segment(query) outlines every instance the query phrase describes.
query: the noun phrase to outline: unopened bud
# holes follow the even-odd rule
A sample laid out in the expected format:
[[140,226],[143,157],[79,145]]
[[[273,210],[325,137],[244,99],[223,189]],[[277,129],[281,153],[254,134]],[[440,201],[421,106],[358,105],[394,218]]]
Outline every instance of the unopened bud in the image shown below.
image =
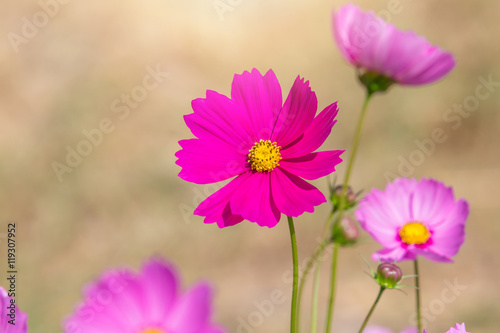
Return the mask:
[[378,266],[375,278],[376,282],[382,287],[386,288],[391,289],[395,288],[397,284],[403,277],[401,269],[396,265],[392,263],[386,262]]
[[[340,209],[341,200],[342,196],[343,189],[343,185],[337,185],[331,192],[331,199],[333,206],[333,210],[334,212]],[[355,194],[350,186],[348,186],[345,193],[344,210],[347,210],[353,207],[356,203],[356,199],[357,195]]]
[[387,90],[395,81],[394,81],[388,77],[378,73],[374,72],[366,72],[358,76],[361,83],[366,87],[368,92],[370,95],[376,92],[383,92]]
[[335,228],[333,237],[333,241],[343,246],[355,244],[359,236],[359,231],[357,227],[356,222],[351,218],[347,217],[343,217],[339,223]]

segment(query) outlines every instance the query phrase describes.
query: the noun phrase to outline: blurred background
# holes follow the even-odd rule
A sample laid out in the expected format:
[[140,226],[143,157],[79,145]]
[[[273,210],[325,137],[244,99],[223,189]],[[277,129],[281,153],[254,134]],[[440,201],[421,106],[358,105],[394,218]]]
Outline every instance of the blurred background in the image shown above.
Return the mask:
[[[0,18],[0,106],[0,199],[1,285],[6,285],[6,231],[9,221],[17,224],[18,305],[29,314],[30,332],[60,333],[62,320],[81,299],[81,288],[108,267],[127,266],[137,270],[144,260],[158,253],[175,263],[182,275],[184,288],[204,278],[215,286],[214,318],[231,332],[280,332],[288,330],[289,318],[291,255],[286,219],[270,230],[248,222],[224,229],[205,223],[191,212],[215,187],[190,184],[176,177],[180,169],[174,162],[179,140],[192,137],[181,116],[191,113],[190,101],[203,96],[208,88],[229,95],[233,75],[256,67],[263,73],[272,67],[286,95],[297,74],[306,78],[317,94],[320,109],[339,100],[338,121],[322,149],[349,149],[364,93],[355,77],[354,71],[341,57],[332,39],[330,15],[343,1],[293,1],[275,0],[117,1],[42,0],[3,3]],[[499,82],[477,89],[486,81],[500,82],[498,1],[360,0],[356,4],[380,14],[402,29],[411,29],[456,55],[457,67],[441,81],[424,87],[392,87],[389,93],[373,97],[351,183],[357,191],[383,187],[394,175],[437,178],[454,187],[456,196],[466,198],[471,206],[466,242],[451,265],[421,260],[423,305],[429,309],[425,324],[429,332],[442,333],[455,323],[465,321],[469,332],[497,332],[500,324],[499,256],[500,210],[498,202],[500,183],[500,143]],[[380,247],[364,233],[360,244],[341,252],[334,327],[336,332],[357,332],[379,289],[362,270],[367,270],[359,255],[367,258]],[[413,289],[405,288],[409,295],[387,291],[371,321],[398,331],[410,324],[414,306]],[[295,220],[301,262],[314,250],[330,207],[325,204]],[[277,304],[269,315],[255,315],[259,304],[270,299],[275,288],[287,295],[285,303]],[[320,331],[324,325],[330,257],[323,264],[320,311]],[[454,301],[444,303],[442,295],[449,292],[449,283],[461,285]],[[304,297],[304,328],[309,327],[310,289]],[[445,142],[429,142],[436,127],[445,132]],[[326,194],[328,186],[325,178],[312,182]],[[452,108],[465,103],[470,111],[460,114]],[[476,89],[489,92],[488,98],[475,98]],[[410,263],[401,265],[405,274],[413,274]],[[342,178],[346,164],[342,164],[335,173]],[[83,144],[90,135],[95,143]],[[78,149],[87,156],[73,156]]]

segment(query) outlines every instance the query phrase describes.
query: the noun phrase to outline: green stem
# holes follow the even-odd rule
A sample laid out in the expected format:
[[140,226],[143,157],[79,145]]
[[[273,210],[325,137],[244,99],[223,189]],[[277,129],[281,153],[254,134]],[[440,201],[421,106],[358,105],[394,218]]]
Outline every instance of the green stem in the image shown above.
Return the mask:
[[323,231],[321,239],[323,240],[316,248],[311,256],[308,260],[300,277],[299,281],[297,303],[297,325],[300,331],[300,319],[301,303],[302,295],[305,283],[310,270],[315,262],[317,262],[319,257],[321,256],[325,249],[330,243],[330,240],[326,239],[329,228],[330,221],[333,216],[333,212],[331,212],[326,222]]
[[359,333],[362,333],[368,322],[373,312],[381,297],[381,296],[385,289],[384,287],[381,287],[378,294],[376,299],[370,310],[365,319],[359,331]]
[[291,243],[292,248],[293,270],[293,287],[292,291],[291,312],[291,316],[290,333],[297,333],[296,320],[297,304],[298,270],[298,264],[297,245],[296,241],[295,230],[292,217],[288,216],[288,221],[290,233]]
[[317,326],[318,306],[319,284],[321,262],[319,261],[318,261],[315,268],[315,275],[313,287],[312,309],[311,310],[311,333],[317,333]]
[[332,267],[330,283],[330,291],[328,311],[327,321],[326,328],[325,332],[328,333],[330,332],[333,315],[333,311],[335,295],[336,274],[337,268],[337,261],[339,245],[338,243],[334,243],[334,249],[332,259]]
[[339,215],[338,222],[342,218],[342,214],[344,210],[345,202],[345,194],[346,194],[354,162],[360,142],[363,125],[366,114],[367,109],[372,93],[367,93],[361,111],[360,117],[359,117],[353,141],[351,154],[348,163],[345,176],[342,190],[341,201],[339,209]]
[[[353,141],[351,154],[348,163],[343,185],[338,214],[336,219],[332,226],[332,237],[335,228],[342,219],[345,208],[346,198],[345,198],[356,154],[358,150],[364,121],[367,109],[372,93],[368,92],[365,98],[358,121]],[[337,264],[338,244],[335,242],[334,249],[334,254],[332,258],[332,272],[330,284],[330,297],[327,318],[326,333],[329,333],[331,325],[333,313],[333,308],[335,293],[336,276]]]
[[416,292],[416,303],[417,319],[417,323],[418,333],[422,333],[422,329],[421,310],[421,303],[420,292],[419,277],[418,262],[415,258],[414,263],[415,280]]

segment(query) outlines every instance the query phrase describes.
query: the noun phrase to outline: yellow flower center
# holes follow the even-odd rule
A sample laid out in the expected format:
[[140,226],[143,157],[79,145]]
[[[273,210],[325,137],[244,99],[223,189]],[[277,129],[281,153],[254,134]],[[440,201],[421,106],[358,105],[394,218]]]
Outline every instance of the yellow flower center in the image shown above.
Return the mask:
[[250,166],[252,170],[259,172],[268,172],[279,166],[279,162],[282,158],[280,152],[281,147],[277,146],[276,142],[272,142],[269,140],[261,140],[260,141],[255,143],[255,144],[249,151],[248,157]]
[[423,244],[427,242],[431,235],[427,227],[420,222],[411,222],[404,225],[402,229],[399,231],[399,235],[402,241],[407,244]]
[[161,330],[157,329],[147,329],[141,332],[142,333],[165,333]]

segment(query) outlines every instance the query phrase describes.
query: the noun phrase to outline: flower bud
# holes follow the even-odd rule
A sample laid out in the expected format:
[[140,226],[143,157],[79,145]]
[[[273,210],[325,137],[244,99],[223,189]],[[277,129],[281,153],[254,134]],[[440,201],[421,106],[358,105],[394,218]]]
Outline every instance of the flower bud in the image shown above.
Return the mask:
[[395,288],[397,284],[403,277],[401,269],[396,265],[392,263],[386,262],[379,265],[376,272],[375,279],[378,284],[382,287],[386,288],[391,289]]
[[[331,190],[331,196],[330,198],[332,202],[333,206],[333,210],[334,212],[340,209],[340,206],[343,189],[343,185],[338,185]],[[350,186],[348,186],[345,195],[344,210],[347,210],[353,207],[356,203],[356,199],[357,195],[355,194]]]
[[333,237],[333,241],[340,244],[342,246],[351,245],[355,244],[359,236],[359,231],[355,221],[351,218],[344,216],[336,227],[334,233]]
[[366,87],[369,94],[372,94],[376,92],[383,92],[387,90],[395,81],[383,75],[373,72],[367,72],[359,75],[358,77],[361,83]]

